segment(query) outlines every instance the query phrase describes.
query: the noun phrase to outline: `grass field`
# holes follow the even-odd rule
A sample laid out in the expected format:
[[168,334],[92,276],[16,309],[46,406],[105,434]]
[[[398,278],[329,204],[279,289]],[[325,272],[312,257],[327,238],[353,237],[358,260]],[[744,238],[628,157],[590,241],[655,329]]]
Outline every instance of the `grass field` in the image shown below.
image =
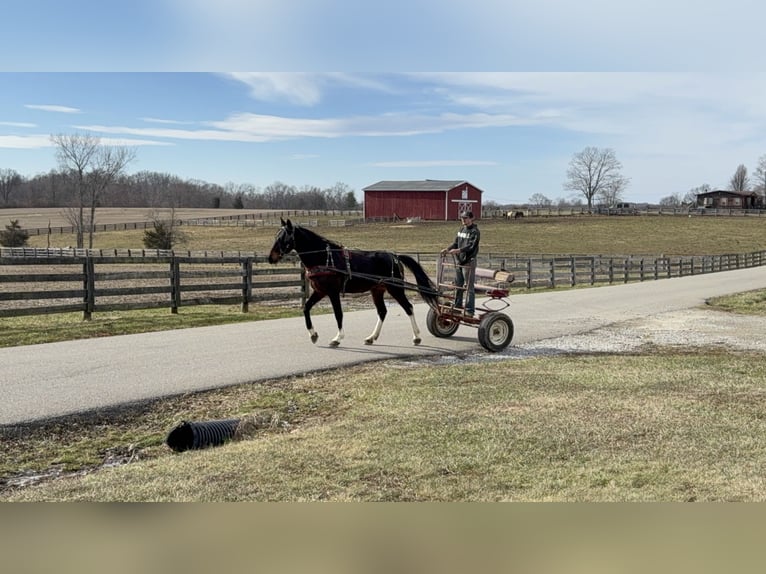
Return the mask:
[[[763,441],[766,400],[766,361],[762,354],[724,351],[717,347],[695,352],[648,347],[641,352],[621,355],[576,355],[468,364],[413,363],[395,360],[173,398],[110,413],[94,413],[3,432],[4,448],[0,454],[0,500],[281,501],[337,500],[374,501],[740,501],[766,501],[766,446]],[[507,252],[708,254],[760,250],[764,243],[764,222],[741,219],[591,218],[561,221],[481,222],[484,248]],[[214,449],[174,454],[162,442],[177,421],[253,416],[281,421],[279,425],[256,430],[242,439]],[[452,238],[457,225],[442,223],[401,228],[379,225],[327,230],[327,234],[351,246],[432,252]],[[214,249],[263,249],[273,236],[274,229],[191,228],[190,248],[210,242]],[[712,301],[716,308],[745,313],[766,314],[766,290]],[[35,487],[8,487],[8,478],[18,482],[35,475],[48,477]],[[100,243],[134,241],[139,236],[103,234]],[[52,477],[77,472],[59,480]]]
[[[680,217],[666,216],[624,217],[595,217],[526,218],[521,220],[487,220],[478,222],[481,232],[481,249],[482,253],[522,254],[559,253],[633,255],[706,255],[749,252],[763,249],[766,244],[766,219],[737,217]],[[377,223],[344,227],[328,227],[324,218],[318,232],[351,248],[389,250],[407,253],[434,253],[451,242],[459,227],[458,222],[426,222],[414,224]],[[187,239],[180,249],[248,251],[265,254],[272,245],[276,229],[272,227],[191,227],[182,227]],[[143,230],[97,233],[94,238],[94,248],[142,248]],[[50,235],[50,246],[65,247],[75,244],[73,235]],[[28,243],[34,247],[47,247],[48,236],[33,236]]]

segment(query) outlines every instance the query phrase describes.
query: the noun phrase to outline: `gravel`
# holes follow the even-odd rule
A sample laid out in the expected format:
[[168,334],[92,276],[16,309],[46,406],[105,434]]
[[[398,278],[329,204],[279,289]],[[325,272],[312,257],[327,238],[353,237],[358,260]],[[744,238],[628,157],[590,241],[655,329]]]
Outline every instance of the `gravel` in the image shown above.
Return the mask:
[[763,317],[737,314],[703,309],[690,309],[659,314],[643,318],[617,323],[582,334],[554,338],[511,347],[503,353],[506,357],[533,356],[567,353],[613,353],[638,351],[642,346],[718,347],[739,350],[766,352],[766,327]]

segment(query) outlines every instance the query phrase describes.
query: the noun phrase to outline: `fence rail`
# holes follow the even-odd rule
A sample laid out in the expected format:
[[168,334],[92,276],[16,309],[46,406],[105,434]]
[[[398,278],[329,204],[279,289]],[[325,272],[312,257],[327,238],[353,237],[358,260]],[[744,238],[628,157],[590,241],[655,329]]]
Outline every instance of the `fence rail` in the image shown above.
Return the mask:
[[166,307],[177,314],[179,307],[204,304],[239,304],[245,313],[252,302],[274,302],[299,299],[304,303],[306,296],[306,280],[304,271],[296,258],[290,257],[277,266],[269,265],[264,256],[155,254],[151,256],[119,255],[59,253],[52,255],[48,249],[32,256],[7,253],[9,249],[1,249],[0,254],[0,317],[5,317],[81,311],[84,319],[90,319],[95,312]]
[[[251,302],[305,301],[308,290],[304,271],[297,258],[291,256],[276,266],[268,264],[265,257],[254,253],[201,251],[180,253],[169,251],[0,248],[0,317],[80,311],[86,320],[95,312],[117,310],[166,307],[176,314],[181,306],[205,304],[240,304],[243,311],[247,311]],[[507,270],[515,276],[511,289],[551,288],[636,282],[718,272],[766,265],[766,250],[746,253],[699,256],[516,254],[481,254],[477,263],[481,267]],[[431,276],[435,274],[437,255],[432,253],[412,253]]]

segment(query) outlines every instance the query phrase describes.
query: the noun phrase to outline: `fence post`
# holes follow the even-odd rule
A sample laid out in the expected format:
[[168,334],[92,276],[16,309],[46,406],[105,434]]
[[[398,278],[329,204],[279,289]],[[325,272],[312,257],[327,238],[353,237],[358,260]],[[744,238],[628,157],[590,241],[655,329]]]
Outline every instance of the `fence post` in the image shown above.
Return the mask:
[[549,274],[550,278],[550,287],[554,289],[556,285],[555,280],[555,258],[550,260],[550,266]]
[[181,303],[181,291],[180,268],[180,263],[176,257],[172,255],[170,263],[171,294],[171,314],[177,314]]
[[570,281],[570,286],[575,286],[576,282],[576,274],[575,259],[572,255],[570,258],[570,270],[571,274]]
[[527,260],[527,274],[526,285],[527,289],[531,289],[532,287],[532,259],[530,258],[528,259]]
[[241,311],[244,313],[248,312],[249,308],[249,304],[252,294],[252,258],[246,258],[241,262],[242,268],[243,281],[242,290],[242,298]]
[[94,265],[92,259],[88,256],[86,256],[83,266],[83,286],[84,290],[83,313],[83,320],[91,320],[93,311],[95,306],[95,280]]

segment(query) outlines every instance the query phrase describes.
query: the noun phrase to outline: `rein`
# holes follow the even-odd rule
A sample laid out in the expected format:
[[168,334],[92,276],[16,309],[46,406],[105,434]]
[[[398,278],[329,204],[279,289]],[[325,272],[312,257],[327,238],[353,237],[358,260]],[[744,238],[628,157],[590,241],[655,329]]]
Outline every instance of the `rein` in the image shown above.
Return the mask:
[[[325,242],[325,249],[307,250],[295,250],[303,262],[303,255],[315,255],[325,252],[325,265],[315,265],[309,266],[305,264],[308,279],[337,275],[344,275],[342,293],[345,294],[347,282],[353,278],[363,279],[372,282],[386,284],[394,284],[406,288],[417,289],[417,285],[405,282],[403,278],[395,278],[395,270],[401,267],[398,257],[395,253],[387,252],[391,258],[391,264],[390,277],[366,274],[358,271],[352,271],[351,264],[351,250],[342,246],[335,248],[324,238],[318,236],[319,240]],[[340,266],[335,263],[334,253],[342,253],[344,265]],[[288,237],[295,246],[295,227]]]

